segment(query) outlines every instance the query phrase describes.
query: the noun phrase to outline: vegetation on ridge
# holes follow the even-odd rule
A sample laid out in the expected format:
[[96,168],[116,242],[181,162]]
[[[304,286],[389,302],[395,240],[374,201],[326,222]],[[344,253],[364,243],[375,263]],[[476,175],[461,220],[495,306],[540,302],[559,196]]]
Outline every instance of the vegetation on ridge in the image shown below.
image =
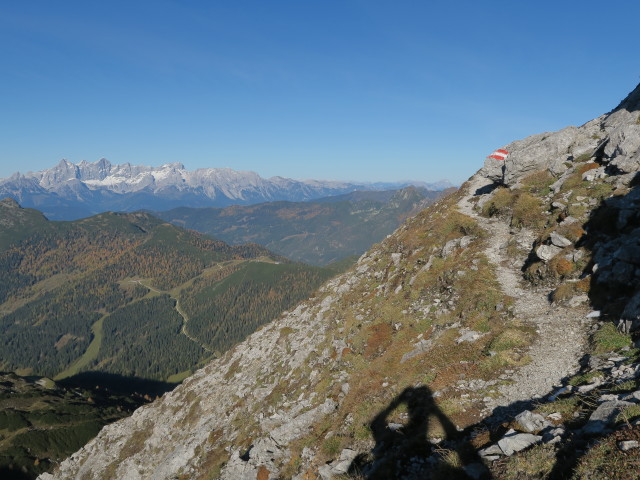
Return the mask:
[[20,377],[12,373],[0,372],[0,474],[3,479],[25,479],[34,478],[40,473],[50,470],[53,466],[81,447],[98,433],[102,426],[131,414],[135,408],[149,401],[138,395],[116,395],[104,389],[91,391],[77,388],[64,388],[45,378],[29,377]]

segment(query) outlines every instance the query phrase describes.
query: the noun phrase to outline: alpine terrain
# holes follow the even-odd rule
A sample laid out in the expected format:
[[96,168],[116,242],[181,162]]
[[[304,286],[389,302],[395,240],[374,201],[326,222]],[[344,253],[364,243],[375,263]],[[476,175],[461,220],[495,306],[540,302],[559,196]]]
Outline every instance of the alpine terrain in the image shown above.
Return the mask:
[[[180,162],[154,167],[126,164],[114,165],[104,158],[92,163],[84,161],[77,164],[63,159],[54,167],[39,172],[17,173],[8,178],[0,179],[0,198],[11,197],[25,207],[38,208],[51,220],[72,220],[108,211],[163,210],[185,206],[194,207],[220,207],[237,204],[251,204],[270,201],[300,201],[347,193],[357,190],[384,190],[401,188],[408,184],[371,184],[347,182],[311,180],[300,181],[282,177],[263,178],[254,172],[238,171],[228,168],[205,168],[189,171]],[[443,190],[452,186],[447,180],[434,183],[419,185],[430,190]]]
[[108,213],[70,222],[49,221],[38,211],[21,207],[11,199],[0,200],[0,280],[0,365],[2,369],[60,379],[88,375],[95,386],[113,374],[130,383],[134,378],[178,382],[206,360],[225,351],[259,327],[308,296],[323,282],[335,274],[335,270],[293,263],[255,244],[232,246],[206,236],[171,225],[146,213]]
[[176,225],[211,235],[233,245],[254,242],[290,259],[316,265],[324,265],[363,253],[374,243],[379,241],[392,232],[408,217],[416,213],[449,190],[431,191],[414,187],[408,187],[400,190],[372,191],[360,191],[304,202],[271,202],[248,206],[236,205],[224,208],[197,208],[183,207],[164,212],[155,212],[156,215]]
[[492,158],[455,193],[441,199],[407,221],[397,231],[365,253],[351,270],[329,281],[316,293],[186,379],[179,387],[129,416],[103,428],[99,435],[41,479],[314,479],[318,478],[417,479],[485,478],[506,479],[637,479],[640,463],[640,358],[631,336],[640,328],[640,190],[636,187],[640,163],[640,85],[616,109],[579,127],[539,134],[504,146],[505,159]]

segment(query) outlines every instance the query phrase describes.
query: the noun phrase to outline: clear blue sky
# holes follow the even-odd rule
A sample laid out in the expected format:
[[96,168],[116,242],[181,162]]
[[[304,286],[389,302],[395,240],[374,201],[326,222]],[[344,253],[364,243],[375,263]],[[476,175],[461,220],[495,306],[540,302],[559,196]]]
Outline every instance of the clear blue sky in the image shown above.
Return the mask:
[[492,150],[521,137],[583,123],[613,108],[640,80],[638,57],[640,3],[627,1],[439,1],[369,0],[69,1],[31,0],[0,3],[0,176],[51,167],[61,159],[94,161],[104,156],[112,162],[154,165],[181,161],[187,168],[222,167],[255,171],[264,176],[372,181],[405,179],[429,181],[446,178],[459,183],[476,171]]

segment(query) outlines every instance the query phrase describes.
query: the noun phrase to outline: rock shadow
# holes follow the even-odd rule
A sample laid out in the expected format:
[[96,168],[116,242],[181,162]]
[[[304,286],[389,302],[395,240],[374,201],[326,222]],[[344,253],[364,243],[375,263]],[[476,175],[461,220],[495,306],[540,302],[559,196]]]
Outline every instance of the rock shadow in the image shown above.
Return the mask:
[[[491,477],[474,447],[461,439],[465,437],[437,405],[429,388],[425,386],[406,388],[383,410],[368,424],[376,444],[368,455],[362,454],[355,458],[349,469],[349,473],[368,480],[376,480],[402,478],[466,479],[472,478],[489,480]],[[438,461],[439,452],[443,459],[449,454],[457,457],[454,462]],[[437,444],[429,440],[429,436],[434,430],[441,439]],[[395,411],[401,411],[397,415],[402,419],[403,423],[390,422]]]
[[128,376],[98,371],[85,371],[56,382],[67,388],[81,388],[89,390],[93,390],[98,386],[103,389],[107,389],[113,393],[123,395],[156,396],[161,395],[174,389],[179,384],[143,378]]
[[474,192],[474,196],[480,196],[491,193],[503,184],[496,182],[492,182],[480,188],[479,188]]
[[615,321],[620,330],[627,332],[640,328],[640,302],[634,308],[633,304],[635,296],[640,300],[640,271],[638,267],[640,262],[640,188],[634,185],[626,195],[617,195],[603,200],[599,206],[592,211],[584,227],[587,233],[577,245],[587,248],[592,254],[592,259],[585,269],[584,274],[593,273],[588,293],[590,302],[594,309],[600,310],[602,319]]
[[4,480],[33,480],[36,476],[35,474],[31,475],[19,468],[1,467],[0,470],[0,477]]

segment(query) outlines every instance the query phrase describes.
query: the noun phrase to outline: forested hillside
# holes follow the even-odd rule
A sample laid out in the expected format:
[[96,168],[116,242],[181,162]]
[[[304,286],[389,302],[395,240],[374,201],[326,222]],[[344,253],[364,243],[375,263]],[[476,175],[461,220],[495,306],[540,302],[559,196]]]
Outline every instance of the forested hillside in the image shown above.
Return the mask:
[[150,401],[150,397],[145,398],[140,395],[117,395],[105,388],[91,391],[75,388],[66,388],[46,378],[21,377],[12,373],[0,372],[0,477],[4,480],[22,480],[34,478],[40,473],[48,470],[95,436],[102,426],[129,415],[139,406]]
[[257,245],[230,246],[223,242],[166,223],[146,213],[115,214],[107,213],[71,222],[50,222],[37,211],[22,208],[10,199],[0,202],[0,222],[3,226],[0,243],[0,365],[2,369],[62,378],[89,371],[160,380],[179,381],[203,361],[225,350],[283,311],[303,299],[332,274],[331,270],[290,263]]
[[272,202],[249,206],[237,205],[224,208],[193,208],[183,207],[164,212],[157,212],[158,216],[177,225],[211,235],[231,244],[242,244],[248,242],[255,242],[291,259],[317,265],[326,265],[352,255],[359,255],[391,233],[409,216],[417,212],[442,195],[447,191],[434,191],[413,187],[396,191],[363,191],[306,202]]

